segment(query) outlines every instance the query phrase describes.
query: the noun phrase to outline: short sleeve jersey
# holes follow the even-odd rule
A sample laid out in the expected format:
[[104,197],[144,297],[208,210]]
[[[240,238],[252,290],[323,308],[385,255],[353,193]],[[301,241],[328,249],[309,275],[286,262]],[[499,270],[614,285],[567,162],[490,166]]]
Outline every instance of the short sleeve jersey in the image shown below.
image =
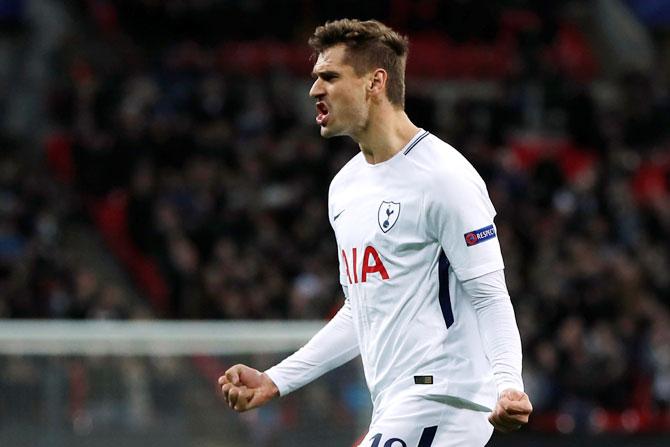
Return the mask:
[[490,364],[481,340],[476,313],[461,282],[504,268],[494,222],[495,211],[482,179],[473,167],[458,151],[428,132],[420,130],[402,150],[385,162],[370,165],[360,153],[347,163],[332,181],[329,192],[329,218],[337,239],[340,269],[340,281],[350,301],[366,379],[375,406],[380,405],[397,390],[414,387],[418,393],[438,396],[451,396],[490,408],[495,404],[497,393]]

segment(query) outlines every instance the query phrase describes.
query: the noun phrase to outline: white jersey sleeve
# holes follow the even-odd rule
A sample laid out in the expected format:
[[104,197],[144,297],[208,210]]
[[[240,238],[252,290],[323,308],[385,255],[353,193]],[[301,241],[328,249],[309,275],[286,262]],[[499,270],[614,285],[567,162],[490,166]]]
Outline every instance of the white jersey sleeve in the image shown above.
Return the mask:
[[347,269],[342,253],[342,249],[338,244],[339,273],[339,279],[345,298],[347,299],[349,298],[348,287],[348,282]]
[[504,268],[501,252],[494,222],[495,210],[489,198],[484,182],[471,165],[464,163],[443,168],[434,178],[432,187],[428,193],[426,207],[427,228],[434,232],[434,236],[438,239],[450,264],[459,280],[463,281]]
[[359,347],[352,318],[352,314],[349,300],[347,298],[344,304],[335,316],[305,345],[296,352],[265,372],[278,387],[280,395],[285,395],[309,383],[325,373],[345,363],[359,355]]
[[499,395],[504,390],[510,388],[523,391],[524,389],[521,373],[522,367],[522,352],[519,332],[516,323],[514,312],[506,286],[503,269],[463,282],[463,286],[471,298],[477,316],[479,329],[485,351],[490,361]]

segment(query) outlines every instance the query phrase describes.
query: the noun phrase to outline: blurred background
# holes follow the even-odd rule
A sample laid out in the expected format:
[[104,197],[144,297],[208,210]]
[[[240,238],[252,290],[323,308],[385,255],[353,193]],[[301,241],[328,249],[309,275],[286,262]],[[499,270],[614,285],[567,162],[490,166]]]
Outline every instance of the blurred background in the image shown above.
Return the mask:
[[[215,379],[231,363],[245,362],[264,369],[296,348],[292,343],[245,353],[245,339],[227,341],[236,351],[204,351],[195,343],[183,352],[156,352],[137,335],[141,349],[115,349],[113,340],[90,352],[61,336],[38,331],[54,319],[86,340],[96,334],[125,332],[113,322],[217,321],[213,334],[235,335],[229,321],[282,320],[286,327],[266,334],[268,342],[294,329],[323,324],[341,305],[336,248],[326,209],[329,180],[358,149],[349,138],[320,139],[309,92],[311,63],[306,41],[316,26],[332,18],[376,18],[411,37],[406,106],[412,120],[459,149],[482,174],[496,209],[507,279],[524,346],[524,380],[535,409],[530,425],[515,436],[494,436],[490,446],[598,445],[619,446],[670,445],[670,4],[665,0],[496,0],[385,0],[324,2],[309,0],[0,0],[0,330],[0,413],[0,446],[247,446],[351,446],[367,427],[371,407],[357,360],[269,407],[239,417],[217,400]],[[60,343],[53,352],[27,347],[28,339]]]

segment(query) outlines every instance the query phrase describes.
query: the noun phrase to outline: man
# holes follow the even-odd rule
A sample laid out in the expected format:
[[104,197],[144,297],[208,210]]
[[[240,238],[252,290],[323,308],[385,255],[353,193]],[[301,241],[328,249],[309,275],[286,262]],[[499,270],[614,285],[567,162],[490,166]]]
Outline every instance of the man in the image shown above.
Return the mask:
[[329,193],[329,218],[337,239],[341,281],[346,301],[336,316],[299,351],[263,373],[244,365],[233,366],[218,380],[225,400],[236,411],[246,411],[303,386],[324,373],[360,355],[374,407],[371,425],[361,446],[484,446],[495,428],[506,433],[526,423],[532,407],[522,385],[520,340],[503,273],[503,262],[493,220],[495,213],[483,181],[471,165],[452,147],[412,123],[404,111],[404,74],[409,41],[379,22],[342,19],[318,27],[309,42],[318,57],[311,73],[315,79],[309,94],[316,100],[317,121],[322,137],[349,135],[362,149],[333,179]]

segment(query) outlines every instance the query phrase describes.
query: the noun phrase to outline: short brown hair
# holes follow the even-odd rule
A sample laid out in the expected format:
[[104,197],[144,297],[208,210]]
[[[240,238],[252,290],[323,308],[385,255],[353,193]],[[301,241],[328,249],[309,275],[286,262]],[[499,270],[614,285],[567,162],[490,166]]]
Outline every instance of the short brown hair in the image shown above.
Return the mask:
[[404,108],[405,96],[405,69],[408,50],[408,39],[376,20],[360,21],[356,19],[343,19],[328,22],[324,25],[317,27],[313,35],[308,42],[317,54],[329,48],[339,44],[344,44],[347,48],[345,61],[352,66],[356,75],[360,76],[376,68],[383,68],[388,73],[387,88],[387,97],[392,104]]

